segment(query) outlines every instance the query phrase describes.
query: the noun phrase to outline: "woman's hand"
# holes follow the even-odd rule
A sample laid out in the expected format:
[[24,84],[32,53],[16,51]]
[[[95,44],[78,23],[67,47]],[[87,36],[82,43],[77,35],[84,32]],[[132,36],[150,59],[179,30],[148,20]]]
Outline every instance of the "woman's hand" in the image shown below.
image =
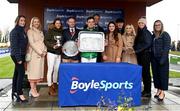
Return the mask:
[[118,63],[122,60],[119,58],[120,57],[116,58],[116,63]]
[[126,51],[126,47],[122,47],[122,50],[125,51]]
[[106,38],[105,42],[105,46],[108,46],[108,40]]
[[53,49],[58,49],[59,47],[57,44],[53,46]]
[[47,52],[45,51],[44,50],[40,56],[43,57],[45,56]]
[[44,57],[47,53],[47,51],[43,51]]
[[16,63],[21,64],[22,64],[22,61],[19,61]]
[[103,60],[107,60],[107,56],[104,55],[103,58]]

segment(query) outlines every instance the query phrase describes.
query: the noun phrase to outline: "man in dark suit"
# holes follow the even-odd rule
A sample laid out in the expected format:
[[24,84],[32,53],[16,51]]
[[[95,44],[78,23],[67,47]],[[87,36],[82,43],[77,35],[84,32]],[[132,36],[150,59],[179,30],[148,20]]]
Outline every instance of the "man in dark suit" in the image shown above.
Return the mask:
[[[93,18],[94,16],[95,25],[95,29],[99,32],[103,32],[104,34],[104,29],[99,25],[100,17],[100,15],[98,14],[94,14]],[[102,62],[102,56],[100,52],[98,53],[97,62]]]
[[119,18],[117,19],[116,20],[116,26],[118,30],[118,31],[122,36],[124,34],[125,24],[125,23],[124,19],[120,18]]
[[[63,30],[63,39],[62,44],[66,43],[68,41],[73,41],[77,42],[78,38],[78,34],[80,30],[75,27],[76,23],[76,18],[74,17],[69,17],[67,21],[68,27],[68,28]],[[79,62],[80,58],[80,55],[79,54],[75,55],[77,56],[69,57],[63,53],[62,58],[62,62],[71,62],[75,63]]]
[[95,29],[99,32],[104,32],[104,30],[99,24],[100,19],[100,15],[98,14],[96,14],[92,17],[94,17],[95,23]]

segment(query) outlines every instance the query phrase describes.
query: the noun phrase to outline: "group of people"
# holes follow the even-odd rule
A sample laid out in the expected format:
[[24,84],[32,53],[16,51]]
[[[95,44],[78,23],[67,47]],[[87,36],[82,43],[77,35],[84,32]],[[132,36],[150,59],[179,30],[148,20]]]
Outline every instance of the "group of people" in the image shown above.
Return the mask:
[[[61,62],[67,63],[68,62],[74,63],[83,62],[125,62],[134,64],[138,64],[142,66],[142,76],[144,87],[142,94],[143,97],[151,97],[151,86],[150,65],[150,61],[152,66],[152,70],[155,88],[157,88],[157,92],[154,97],[161,101],[164,99],[165,95],[164,90],[168,89],[169,62],[168,56],[170,47],[171,40],[169,34],[164,31],[163,23],[159,20],[154,22],[154,30],[152,35],[148,30],[146,26],[146,20],[143,16],[138,20],[138,24],[137,35],[133,25],[128,23],[126,26],[124,20],[119,18],[115,21],[110,21],[107,27],[106,33],[103,28],[99,24],[100,19],[100,15],[96,14],[93,16],[87,18],[83,31],[97,31],[105,33],[105,49],[103,53],[97,52],[79,52],[76,56],[70,57],[63,53],[62,45],[69,41],[75,41],[78,46],[79,41],[78,38],[78,34],[80,30],[76,28],[76,17],[69,17],[66,22],[68,26],[67,30],[63,28],[62,22],[60,18],[55,18],[52,24],[49,25],[47,33],[44,36],[40,22],[40,20],[38,17],[34,17],[31,19],[30,26],[26,34],[25,30],[26,20],[25,16],[21,15],[17,17],[15,21],[15,25],[14,29],[10,32],[11,52],[11,57],[15,65],[13,80],[12,95],[12,99],[17,98],[17,101],[23,102],[27,102],[27,99],[24,97],[22,89],[22,82],[24,77],[25,71],[24,63],[27,62],[27,73],[31,88],[28,94],[33,97],[39,97],[40,95],[37,90],[37,83],[43,80],[44,74],[44,63],[46,55],[48,68],[47,75],[47,81],[49,88],[49,95],[57,95],[57,87],[58,89],[57,81],[59,66]],[[56,40],[55,40],[54,36],[61,36],[61,46],[58,45]]]

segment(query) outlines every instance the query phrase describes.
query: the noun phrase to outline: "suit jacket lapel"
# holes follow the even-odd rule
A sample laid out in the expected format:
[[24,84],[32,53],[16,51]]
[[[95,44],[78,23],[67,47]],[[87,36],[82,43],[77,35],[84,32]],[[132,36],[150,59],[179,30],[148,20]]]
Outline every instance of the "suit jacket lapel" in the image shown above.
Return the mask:
[[72,37],[69,27],[67,33],[68,40],[71,40]]

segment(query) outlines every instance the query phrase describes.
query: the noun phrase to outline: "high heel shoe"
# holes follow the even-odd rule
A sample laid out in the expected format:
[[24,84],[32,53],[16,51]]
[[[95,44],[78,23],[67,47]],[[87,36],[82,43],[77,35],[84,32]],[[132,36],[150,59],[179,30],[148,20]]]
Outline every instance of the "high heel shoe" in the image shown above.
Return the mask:
[[161,90],[159,89],[157,89],[157,92],[154,96],[154,98],[158,99],[159,95],[161,94]]
[[163,98],[160,98],[158,95],[158,101],[163,101],[165,97],[165,93],[163,96]]
[[154,98],[158,99],[158,98],[161,93],[161,92],[158,94],[154,95]]
[[159,96],[160,95],[153,95],[155,96],[153,97],[157,99]]
[[13,93],[11,94],[12,100],[13,102],[16,97],[17,100],[18,96],[17,93]]
[[29,101],[26,99],[22,100],[19,95],[16,101],[16,102],[27,103]]
[[29,96],[32,97],[36,98],[40,96],[39,95],[37,92],[37,94],[33,94],[30,90],[29,92]]

